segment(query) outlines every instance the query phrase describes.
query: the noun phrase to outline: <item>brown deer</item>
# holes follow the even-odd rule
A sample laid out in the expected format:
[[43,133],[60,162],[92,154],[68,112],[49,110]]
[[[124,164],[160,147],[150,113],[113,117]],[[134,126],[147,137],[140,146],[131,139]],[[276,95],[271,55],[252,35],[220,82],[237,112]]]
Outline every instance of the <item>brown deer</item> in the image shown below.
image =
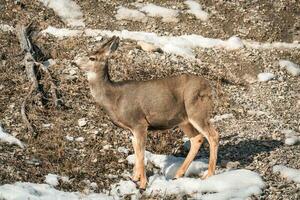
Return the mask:
[[203,178],[206,178],[213,175],[216,167],[217,154],[219,139],[219,135],[210,122],[210,116],[213,108],[212,93],[209,83],[203,78],[196,76],[183,74],[179,76],[157,80],[141,81],[129,81],[113,82],[110,78],[108,71],[108,59],[113,52],[118,48],[119,42],[119,38],[114,36],[105,41],[98,50],[85,57],[78,59],[74,62],[83,70],[86,71],[92,96],[99,105],[103,107],[114,123],[118,126],[131,131],[133,135],[133,145],[135,156],[135,165],[132,180],[136,182],[140,180],[139,189],[145,189],[147,182],[144,163],[144,155],[147,132],[149,130],[164,130],[179,126],[190,139],[191,147],[185,160],[176,173],[175,178],[182,177],[195,157],[205,137],[208,141],[210,146],[210,154],[208,171]]

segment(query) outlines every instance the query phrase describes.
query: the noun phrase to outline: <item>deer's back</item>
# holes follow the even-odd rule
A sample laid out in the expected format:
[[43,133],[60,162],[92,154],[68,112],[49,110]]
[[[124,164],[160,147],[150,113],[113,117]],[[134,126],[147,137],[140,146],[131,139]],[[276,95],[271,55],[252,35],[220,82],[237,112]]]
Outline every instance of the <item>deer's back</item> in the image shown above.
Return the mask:
[[149,129],[167,129],[173,127],[188,119],[186,111],[187,102],[191,102],[197,100],[198,97],[210,93],[210,88],[208,82],[204,79],[200,77],[191,75],[179,75],[181,76],[167,78],[165,79],[140,82],[131,82],[122,86],[123,90],[123,93],[117,105],[120,117],[125,121],[126,121],[130,124],[141,119],[145,119],[149,125]]

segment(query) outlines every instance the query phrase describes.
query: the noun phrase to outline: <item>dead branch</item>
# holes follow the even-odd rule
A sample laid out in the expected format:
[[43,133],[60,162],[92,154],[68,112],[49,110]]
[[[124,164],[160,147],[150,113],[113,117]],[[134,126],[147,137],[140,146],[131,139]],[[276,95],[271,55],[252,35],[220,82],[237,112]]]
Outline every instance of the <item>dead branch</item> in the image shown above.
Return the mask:
[[21,110],[21,114],[22,118],[28,129],[33,135],[35,137],[37,136],[36,132],[35,132],[33,127],[29,121],[26,114],[26,104],[27,100],[32,94],[35,90],[36,86],[35,88],[34,82],[31,86],[30,90],[26,96],[23,102],[22,101]]
[[50,82],[50,88],[51,92],[55,107],[57,108],[60,104],[59,105],[60,101],[57,96],[57,88],[53,81],[53,79],[47,67],[44,65],[40,63],[36,63],[36,65],[40,67],[40,69],[42,69],[48,77]]
[[35,132],[33,127],[28,118],[26,114],[26,104],[28,100],[35,90],[39,94],[43,95],[41,91],[39,91],[39,81],[37,77],[36,71],[36,67],[39,67],[47,75],[50,82],[50,89],[54,103],[55,107],[58,107],[60,102],[57,96],[57,89],[54,83],[51,75],[49,71],[46,66],[41,63],[37,62],[38,57],[43,53],[39,51],[39,48],[32,43],[30,34],[32,29],[31,24],[27,26],[21,25],[17,25],[16,30],[16,34],[19,40],[21,49],[25,54],[23,61],[26,71],[27,76],[31,83],[30,90],[23,101],[21,107],[21,112],[22,118],[28,129],[34,136],[38,135]]

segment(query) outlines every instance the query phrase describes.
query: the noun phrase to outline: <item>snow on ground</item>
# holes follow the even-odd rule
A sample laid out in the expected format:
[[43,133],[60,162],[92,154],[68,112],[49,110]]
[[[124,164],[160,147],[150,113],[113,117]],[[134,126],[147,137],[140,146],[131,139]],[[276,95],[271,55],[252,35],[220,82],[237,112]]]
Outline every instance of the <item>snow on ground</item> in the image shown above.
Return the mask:
[[159,6],[155,5],[150,3],[150,4],[145,5],[140,8],[139,10],[144,12],[147,13],[148,16],[153,17],[162,17],[162,21],[165,22],[176,22],[180,21],[177,18],[179,12],[180,11],[172,9]]
[[202,11],[202,6],[196,1],[192,0],[188,0],[184,2],[189,8],[188,13],[190,13],[194,15],[195,15],[196,18],[199,19],[203,21],[207,21],[209,17],[209,14],[203,10]]
[[147,21],[147,18],[145,14],[144,13],[134,9],[124,8],[126,7],[121,7],[117,10],[117,14],[115,16],[117,20],[123,20],[138,21],[143,22]]
[[53,186],[57,186],[59,184],[59,180],[62,180],[64,182],[69,182],[69,178],[65,176],[61,176],[54,174],[49,174],[45,176],[45,183],[46,183]]
[[[242,169],[229,171],[215,175],[205,180],[201,180],[198,176],[194,178],[185,177],[174,180],[172,179],[177,169],[185,158],[163,155],[159,155],[146,152],[146,161],[153,163],[157,168],[161,168],[159,174],[155,174],[149,178],[148,185],[145,194],[149,196],[183,195],[188,194],[197,199],[202,199],[211,200],[216,199],[220,200],[231,199],[245,199],[252,195],[260,194],[262,189],[264,188],[264,183],[258,174],[249,170]],[[53,186],[58,185],[58,179],[62,179],[62,181],[68,181],[68,177],[63,177],[53,174],[48,174],[45,181],[49,184],[39,184],[20,182],[0,186],[0,199],[3,198],[7,200],[36,199],[42,200],[55,199],[62,199],[67,200],[71,199],[94,200],[99,199],[103,200],[112,199],[123,199],[124,196],[129,195],[136,199],[139,198],[140,193],[136,186],[136,184],[131,181],[120,180],[119,183],[112,185],[110,193],[111,196],[101,193],[93,193],[85,194],[77,192],[65,192],[54,189]],[[207,160],[194,160],[185,176],[198,175],[208,168]],[[130,155],[127,159],[131,165],[134,161],[134,156]]]
[[[50,34],[57,37],[61,39],[65,37],[84,36],[98,38],[102,39],[102,36],[106,36],[110,37],[114,35],[118,36],[122,39],[129,39],[137,41],[142,41],[153,44],[159,47],[164,51],[168,53],[177,55],[188,58],[195,58],[195,53],[194,55],[193,49],[198,48],[223,48],[229,50],[235,50],[246,47],[247,48],[253,48],[252,44],[256,44],[254,48],[265,48],[265,43],[258,43],[254,41],[250,42],[239,38],[235,36],[230,37],[228,40],[224,40],[215,38],[207,38],[200,35],[196,35],[194,34],[190,35],[172,36],[160,36],[155,33],[138,31],[130,31],[126,30],[118,31],[114,31],[95,29],[75,30],[55,28],[55,27],[50,26],[41,32],[41,34]],[[280,43],[276,42],[274,43],[267,43],[270,48],[300,48],[300,44],[292,43]]]
[[234,36],[226,40],[207,38],[197,35],[168,36],[159,36],[155,33],[143,32],[123,30],[121,31],[114,31],[91,29],[85,29],[84,31],[74,30],[66,30],[65,35],[64,34],[65,29],[60,29],[50,26],[41,32],[43,34],[47,33],[56,36],[60,38],[65,37],[82,35],[91,37],[106,36],[110,37],[114,35],[118,36],[123,39],[130,39],[138,41],[144,41],[155,45],[161,48],[165,52],[174,54],[189,58],[193,58],[196,56],[193,52],[193,48],[224,48],[229,50],[233,50],[238,49],[243,47],[243,43],[238,37]]
[[300,143],[300,135],[297,135],[295,131],[287,129],[286,130],[282,130],[282,133],[284,133],[286,138],[285,140],[285,144],[291,146],[289,145],[294,145],[298,143]]
[[[145,157],[145,163],[150,162],[155,166],[159,168],[166,178],[170,178],[170,179],[174,177],[177,170],[183,162],[185,158],[165,155],[153,154],[147,151],[146,150]],[[197,159],[192,162],[187,171],[185,175],[186,176],[195,175],[199,175],[207,170],[208,165],[207,163],[207,159]],[[127,156],[127,160],[130,164],[134,164],[134,159],[135,161],[134,155]]]
[[279,172],[282,177],[286,178],[290,181],[293,181],[297,183],[300,183],[300,171],[299,169],[295,169],[287,167],[283,165],[277,165],[273,166],[273,171],[274,173]]
[[[148,196],[162,195],[160,196],[171,195],[177,195],[181,196],[187,194],[189,194],[195,198],[200,199],[208,199],[206,200],[216,199],[220,200],[225,199],[241,198],[244,199],[254,194],[260,194],[263,187],[264,189],[264,183],[261,178],[257,173],[247,170],[242,169],[238,170],[228,171],[211,177],[205,180],[201,180],[200,178],[191,178],[185,177],[174,180],[172,180],[173,176],[180,165],[183,162],[184,158],[164,155],[157,155],[146,151],[146,160],[153,163],[155,166],[160,168],[163,175],[156,174],[150,177],[149,176],[148,186],[145,192]],[[111,194],[120,196],[121,197],[127,195],[138,195],[138,191],[134,183],[130,181],[120,181],[119,183],[112,186]],[[184,176],[194,175],[198,175],[207,168],[207,161],[196,160],[192,162],[191,166],[188,171],[190,171]],[[132,155],[127,158],[130,164],[134,162],[134,156]],[[176,167],[168,171],[172,166],[176,166]]]
[[13,184],[7,184],[0,186],[0,199],[11,200],[22,200],[26,199],[35,200],[48,200],[52,199],[63,200],[113,200],[114,198],[105,194],[100,193],[82,194],[84,193],[74,192],[66,192],[57,190],[51,186],[47,184],[39,184],[24,182],[17,182]]
[[265,72],[263,73],[259,73],[257,76],[259,82],[266,82],[275,78],[276,77],[273,73]]
[[22,148],[26,147],[25,146],[20,140],[9,134],[5,132],[4,131],[2,127],[1,126],[0,124],[0,142],[4,142],[10,144],[10,145],[15,144]]
[[54,10],[55,13],[68,25],[72,27],[83,27],[85,26],[83,18],[83,13],[82,15],[81,9],[76,3],[75,1],[69,0],[38,0],[44,4],[44,6],[48,7]]
[[14,27],[13,27],[9,25],[0,23],[0,30],[4,32],[13,32],[14,31]]
[[300,74],[300,66],[288,60],[279,60],[279,64],[281,68],[285,68],[287,71],[289,73],[294,76],[299,76]]

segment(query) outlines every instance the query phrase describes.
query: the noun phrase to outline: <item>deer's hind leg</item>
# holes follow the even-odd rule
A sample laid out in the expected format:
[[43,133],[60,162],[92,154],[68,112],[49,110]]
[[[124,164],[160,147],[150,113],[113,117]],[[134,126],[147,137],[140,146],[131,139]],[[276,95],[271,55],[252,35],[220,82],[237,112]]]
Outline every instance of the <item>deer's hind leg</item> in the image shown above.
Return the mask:
[[203,135],[196,130],[190,123],[186,123],[188,124],[180,125],[180,127],[183,131],[190,139],[190,144],[191,144],[189,152],[186,158],[180,168],[178,169],[174,178],[178,178],[183,176],[187,170],[189,166],[194,159],[198,152],[204,140],[204,139]]
[[217,161],[217,155],[219,143],[219,134],[208,120],[194,119],[193,118],[189,120],[197,130],[202,133],[209,143],[209,151],[210,149],[209,161],[208,172],[203,177],[204,179],[210,176],[214,175]]

